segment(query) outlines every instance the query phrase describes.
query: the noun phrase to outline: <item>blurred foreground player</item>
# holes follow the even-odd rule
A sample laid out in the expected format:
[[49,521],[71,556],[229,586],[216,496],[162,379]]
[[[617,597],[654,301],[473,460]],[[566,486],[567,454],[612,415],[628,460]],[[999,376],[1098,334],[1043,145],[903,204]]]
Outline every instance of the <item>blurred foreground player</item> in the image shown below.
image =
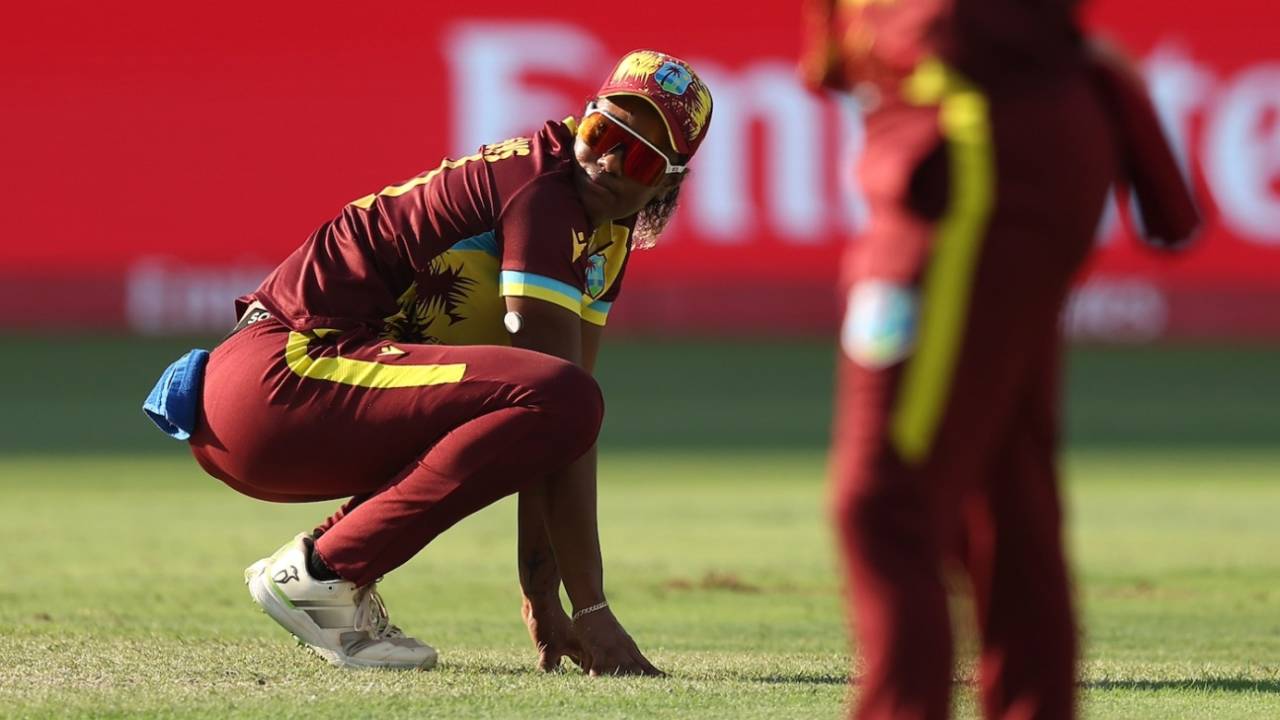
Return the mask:
[[1076,635],[1064,558],[1055,460],[1058,429],[1059,317],[1072,277],[1088,253],[1110,185],[1126,179],[1140,198],[1146,229],[1156,244],[1174,246],[1190,236],[1199,220],[1138,78],[1122,60],[1081,37],[1071,0],[901,0],[880,3],[815,0],[808,6],[808,54],[801,68],[812,86],[855,91],[867,102],[866,147],[857,173],[871,210],[869,228],[847,254],[842,280],[848,297],[842,331],[833,458],[834,508],[851,588],[851,617],[865,662],[854,716],[868,720],[942,719],[949,713],[953,646],[944,579],[952,563],[964,569],[974,596],[981,638],[980,693],[988,719],[1069,718],[1074,714]]
[[[316,231],[251,294],[238,300],[239,324],[210,355],[195,350],[168,369],[145,406],[159,426],[189,443],[201,467],[241,493],[272,502],[305,502],[352,497],[335,515],[245,570],[251,594],[270,616],[334,665],[358,667],[432,667],[436,651],[392,626],[374,584],[458,521],[506,495],[519,492],[519,575],[524,597],[522,612],[544,670],[553,670],[566,655],[592,674],[657,674],[605,602],[596,513],[596,440],[603,414],[602,394],[591,375],[604,325],[632,250],[653,243],[673,211],[688,161],[705,137],[711,114],[711,93],[685,62],[661,53],[637,50],[622,59],[581,118],[547,123],[532,137],[506,140],[353,202]],[[575,613],[564,612],[559,592],[562,579]]]

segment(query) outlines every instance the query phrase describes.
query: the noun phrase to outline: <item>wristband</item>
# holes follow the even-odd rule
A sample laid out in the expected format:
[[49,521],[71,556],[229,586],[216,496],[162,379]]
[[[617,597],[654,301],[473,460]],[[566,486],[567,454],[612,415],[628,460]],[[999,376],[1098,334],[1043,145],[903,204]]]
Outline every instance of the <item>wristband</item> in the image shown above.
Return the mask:
[[586,615],[608,607],[608,601],[603,601],[601,602],[583,609],[575,611],[572,615],[571,619],[575,621]]

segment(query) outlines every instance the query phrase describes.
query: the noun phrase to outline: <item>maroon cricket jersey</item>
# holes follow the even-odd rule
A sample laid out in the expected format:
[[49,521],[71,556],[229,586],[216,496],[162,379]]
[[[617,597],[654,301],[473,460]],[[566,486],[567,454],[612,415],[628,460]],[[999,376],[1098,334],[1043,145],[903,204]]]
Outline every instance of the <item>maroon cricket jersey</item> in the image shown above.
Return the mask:
[[937,57],[989,89],[1012,77],[1044,74],[1079,64],[1082,50],[1081,33],[1074,13],[1079,0],[896,0],[846,3],[838,0],[809,0],[806,14],[804,71],[811,84],[846,91],[862,83],[872,83],[892,97],[902,81],[924,58]]
[[442,162],[436,169],[351,202],[337,217],[321,226],[268,276],[255,292],[236,300],[239,314],[255,299],[292,330],[373,328],[388,338],[408,342],[462,344],[509,344],[503,325],[504,296],[535,297],[558,305],[597,325],[603,325],[620,288],[635,218],[592,228],[573,184],[575,120],[548,123],[530,138],[516,138],[483,147],[474,155]]

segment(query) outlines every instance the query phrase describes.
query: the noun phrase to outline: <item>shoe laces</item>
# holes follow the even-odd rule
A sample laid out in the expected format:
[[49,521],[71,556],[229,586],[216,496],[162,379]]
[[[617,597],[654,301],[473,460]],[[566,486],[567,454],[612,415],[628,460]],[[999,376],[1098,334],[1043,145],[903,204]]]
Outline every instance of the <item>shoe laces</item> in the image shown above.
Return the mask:
[[389,615],[384,602],[377,590],[375,582],[358,589],[356,598],[357,608],[354,623],[355,629],[367,632],[371,638],[384,639],[404,637],[403,631],[389,621]]

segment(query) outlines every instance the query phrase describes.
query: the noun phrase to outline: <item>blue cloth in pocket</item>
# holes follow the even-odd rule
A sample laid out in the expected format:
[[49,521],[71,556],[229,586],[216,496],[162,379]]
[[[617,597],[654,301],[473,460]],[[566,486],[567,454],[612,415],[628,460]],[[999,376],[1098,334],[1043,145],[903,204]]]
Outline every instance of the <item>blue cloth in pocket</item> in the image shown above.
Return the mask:
[[202,349],[192,349],[167,367],[151,391],[143,405],[143,411],[163,432],[178,440],[187,440],[195,429],[205,368],[210,353]]

